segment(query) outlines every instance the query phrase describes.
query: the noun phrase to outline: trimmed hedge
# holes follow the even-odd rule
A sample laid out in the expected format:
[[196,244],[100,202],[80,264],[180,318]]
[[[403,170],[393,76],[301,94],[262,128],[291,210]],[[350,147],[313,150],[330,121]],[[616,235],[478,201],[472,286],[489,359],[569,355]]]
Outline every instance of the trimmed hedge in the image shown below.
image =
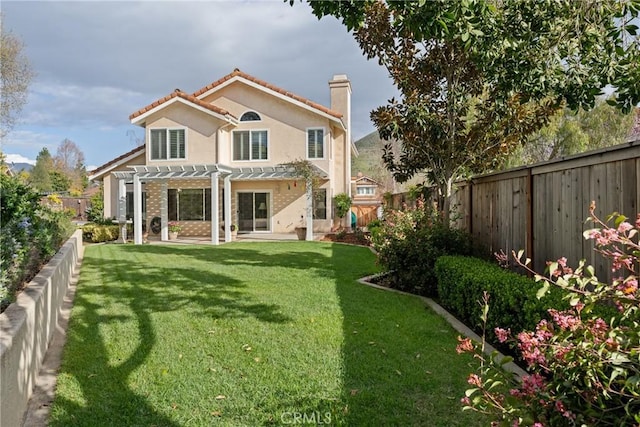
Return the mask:
[[116,240],[119,236],[119,225],[100,225],[92,223],[88,223],[82,227],[83,235],[83,240],[88,241],[95,243],[105,242],[112,241]]
[[542,318],[548,318],[547,309],[552,308],[563,310],[569,307],[568,302],[562,299],[564,293],[561,289],[553,287],[541,300],[535,296],[541,285],[530,278],[501,268],[496,265],[477,258],[461,256],[443,256],[436,261],[435,268],[438,284],[438,293],[440,303],[468,326],[481,333],[482,325],[481,321],[483,292],[487,291],[490,296],[486,335],[489,342],[497,342],[494,332],[495,327],[510,328],[514,335],[525,330],[535,330],[536,325]]

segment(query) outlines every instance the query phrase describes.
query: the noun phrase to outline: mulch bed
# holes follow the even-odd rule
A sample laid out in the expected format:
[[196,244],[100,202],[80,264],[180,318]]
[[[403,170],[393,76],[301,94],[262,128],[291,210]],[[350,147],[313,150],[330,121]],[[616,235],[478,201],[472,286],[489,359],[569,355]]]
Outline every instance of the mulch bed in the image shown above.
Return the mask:
[[330,233],[323,236],[320,240],[323,241],[339,242],[363,246],[370,246],[370,242],[368,238],[369,233],[342,233],[338,234],[334,233]]

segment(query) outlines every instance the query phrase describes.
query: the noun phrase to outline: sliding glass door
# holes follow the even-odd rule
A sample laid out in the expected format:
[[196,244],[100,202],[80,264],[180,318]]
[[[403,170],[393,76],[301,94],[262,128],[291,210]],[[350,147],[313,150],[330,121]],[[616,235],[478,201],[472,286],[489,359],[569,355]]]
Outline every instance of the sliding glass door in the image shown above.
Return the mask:
[[239,232],[270,231],[270,200],[269,193],[263,192],[238,192],[238,206]]

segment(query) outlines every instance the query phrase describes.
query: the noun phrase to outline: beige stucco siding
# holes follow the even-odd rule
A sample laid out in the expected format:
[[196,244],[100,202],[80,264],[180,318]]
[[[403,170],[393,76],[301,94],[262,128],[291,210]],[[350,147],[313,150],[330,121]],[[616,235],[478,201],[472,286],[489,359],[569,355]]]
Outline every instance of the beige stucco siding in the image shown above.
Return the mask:
[[[110,173],[103,179],[103,185],[104,203],[103,214],[105,218],[113,218],[118,216],[118,180],[116,179]],[[130,161],[113,169],[112,171],[132,171],[127,165],[138,165],[145,164],[145,155],[141,154]]]
[[[181,104],[176,103],[147,118],[146,132],[147,150],[147,165],[176,165],[199,164],[210,164],[217,163],[216,152],[216,144],[217,130],[221,126],[222,121],[210,115]],[[150,129],[185,129],[186,151],[186,159],[164,160],[151,160],[150,137]]]
[[[210,102],[227,110],[239,118],[247,111],[256,111],[261,117],[262,121],[252,122],[240,122],[238,126],[228,130],[228,137],[220,143],[226,146],[220,151],[226,154],[225,158],[221,157],[220,162],[236,167],[260,167],[290,162],[294,160],[307,158],[306,146],[307,140],[307,128],[325,128],[325,151],[330,152],[331,122],[327,118],[296,106],[288,102],[251,88],[241,83],[235,83],[209,96],[205,101]],[[232,134],[234,130],[267,130],[269,147],[268,161],[232,161]],[[313,160],[317,165],[325,171],[329,169],[329,157],[328,152],[324,160]]]

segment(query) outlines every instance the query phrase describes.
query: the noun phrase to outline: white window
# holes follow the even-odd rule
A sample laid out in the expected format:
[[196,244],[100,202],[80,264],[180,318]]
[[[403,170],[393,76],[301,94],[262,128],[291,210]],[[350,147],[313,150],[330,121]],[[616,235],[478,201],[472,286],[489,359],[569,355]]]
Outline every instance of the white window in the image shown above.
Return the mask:
[[253,111],[248,111],[241,116],[240,120],[241,122],[248,121],[260,121],[261,119],[260,115],[257,113]]
[[307,159],[320,159],[324,158],[324,129],[307,129]]
[[188,220],[193,221],[211,221],[211,189],[168,189],[168,219],[171,221],[184,221]]
[[367,195],[367,196],[371,195],[375,195],[375,187],[373,186],[358,186],[356,191],[358,196],[359,195]]
[[235,131],[233,134],[233,161],[268,160],[268,135],[266,130],[254,131]]
[[186,150],[185,129],[150,129],[150,140],[151,152],[150,156],[151,160],[184,159],[186,158]]

